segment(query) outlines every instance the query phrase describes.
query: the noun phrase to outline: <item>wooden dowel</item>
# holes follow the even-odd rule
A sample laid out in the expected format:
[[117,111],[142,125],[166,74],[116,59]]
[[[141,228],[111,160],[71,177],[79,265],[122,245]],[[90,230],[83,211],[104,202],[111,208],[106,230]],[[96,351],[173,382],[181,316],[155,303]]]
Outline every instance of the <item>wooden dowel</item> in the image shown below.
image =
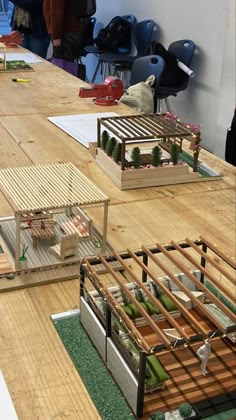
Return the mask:
[[[193,316],[178,300],[161,282],[157,281],[155,277],[152,273],[148,268],[144,266],[144,264],[139,261],[135,255],[135,259],[139,264],[152,279],[174,302],[181,311],[183,315],[189,322],[193,324],[198,333],[200,331],[202,335],[207,337],[208,333],[199,323]],[[153,255],[149,249],[145,247],[142,248],[146,253],[162,270],[166,274],[167,274],[170,279],[177,284],[180,289],[193,301],[200,306],[200,302],[180,281],[180,280],[175,277],[157,258],[157,257]]]
[[[166,250],[161,244],[157,243],[156,245],[163,253],[163,254],[167,256],[170,261],[174,264],[191,280],[195,283],[200,290],[204,291],[217,306],[235,323],[235,315],[216,297],[205,285],[198,281],[196,277],[188,270],[186,269],[184,265],[178,262],[178,260],[171,255],[171,252],[167,251]],[[218,326],[218,327],[221,331],[226,332],[226,328],[225,327],[221,322],[219,323],[218,319],[215,317],[213,317],[214,321],[214,324]],[[210,314],[208,312],[208,318],[210,318]],[[179,247],[181,250],[183,249]]]
[[215,254],[219,256],[228,264],[233,268],[236,269],[236,263],[233,258],[231,258],[225,254],[222,250],[219,249],[213,244],[209,241],[204,238],[206,237],[200,236],[200,238],[205,245],[212,250]]
[[[162,341],[163,337],[163,334],[150,316],[138,301],[129,289],[119,278],[117,274],[109,264],[103,257],[102,255],[98,255],[99,258],[103,264],[107,269],[116,281],[118,284],[124,291],[127,295],[131,302],[135,304],[137,307],[142,316],[146,319],[148,323],[161,341]],[[168,340],[167,339],[168,345],[170,344]]]
[[106,297],[107,297],[113,306],[115,311],[117,311],[120,317],[130,330],[132,335],[134,339],[137,343],[140,348],[140,342],[142,347],[147,353],[151,353],[151,348],[135,326],[132,322],[128,316],[119,304],[113,295],[106,286],[104,286],[100,279],[98,274],[92,269],[92,267],[86,258],[85,257],[83,265],[87,265],[87,266],[90,272],[90,273],[94,278],[98,285],[101,290],[101,293]]
[[[163,306],[155,297],[138,277],[133,272],[120,256],[115,252],[113,252],[113,254],[117,259],[123,267],[130,275],[132,278],[139,286],[144,292],[160,310],[161,312],[163,308]],[[165,343],[169,348],[170,346],[170,342],[160,328],[159,329],[159,334],[162,338],[162,340],[161,341]],[[181,329],[181,333],[182,335],[182,331]]]
[[204,258],[214,267],[222,274],[234,285],[236,285],[236,278],[234,277],[229,273],[217,262],[212,258],[191,240],[188,238],[186,238],[185,241],[197,252]]
[[189,261],[203,274],[215,285],[217,285],[218,289],[220,289],[225,295],[231,299],[232,299],[232,295],[230,291],[222,284],[218,282],[217,281],[213,275],[200,264],[190,255],[177,244],[173,241],[171,241],[171,244],[177,249],[178,249],[181,254]]

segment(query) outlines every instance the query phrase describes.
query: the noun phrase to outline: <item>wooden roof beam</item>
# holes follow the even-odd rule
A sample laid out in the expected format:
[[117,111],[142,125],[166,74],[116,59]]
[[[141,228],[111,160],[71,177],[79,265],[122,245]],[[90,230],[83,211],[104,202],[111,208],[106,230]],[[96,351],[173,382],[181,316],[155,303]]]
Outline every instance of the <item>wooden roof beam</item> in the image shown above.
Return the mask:
[[107,262],[103,256],[99,254],[98,256],[101,261],[116,281],[120,287],[124,290],[128,297],[131,301],[133,303],[136,305],[139,311],[146,320],[153,330],[157,335],[161,342],[163,342],[169,347],[170,347],[170,343],[166,336],[163,333],[150,316],[142,306],[137,300],[134,295],[130,292],[129,288],[120,280],[118,275],[112,267]]
[[[162,282],[157,282],[155,277],[147,267],[140,261],[136,260],[145,271],[162,290],[173,300],[176,305],[181,311],[183,315],[189,322],[193,324],[199,334],[199,330],[203,336],[207,337],[208,333],[199,323],[194,317],[179,301],[165,286],[160,283]],[[200,306],[200,301],[182,284],[180,280],[175,277],[157,258],[157,257],[153,255],[149,249],[143,246],[143,248],[146,253],[162,270],[171,280],[175,282],[180,289],[192,300],[198,305]]]
[[184,250],[176,243],[173,241],[171,241],[171,244],[177,249],[178,249],[181,254],[189,261],[203,274],[227,296],[228,298],[232,300],[232,295],[230,291],[222,284],[217,282],[216,278],[207,270],[200,264],[190,255]]
[[131,331],[131,333],[133,337],[140,347],[142,347],[145,351],[145,352],[149,353],[152,351],[151,348],[143,337],[125,312],[124,311],[107,287],[106,288],[100,280],[99,275],[93,269],[87,259],[85,259],[85,264],[88,268],[90,272],[91,276],[93,276],[99,287],[109,302],[107,303],[111,302],[114,308],[118,313],[120,317]]
[[229,273],[217,262],[212,258],[191,240],[188,238],[186,238],[185,241],[197,252],[205,259],[222,274],[234,285],[236,285],[236,278],[234,277]]
[[222,250],[219,249],[213,244],[209,241],[204,238],[206,237],[200,236],[201,241],[217,255],[221,257],[225,262],[233,268],[236,269],[236,263],[232,257],[231,258],[225,254]]
[[[181,335],[181,339],[183,337],[187,343],[188,342],[190,341],[190,337],[186,334],[175,320],[152,293],[151,293],[147,287],[130,268],[117,253],[114,252],[114,254],[117,259],[126,271],[129,273],[132,278],[139,286],[152,301],[159,309],[170,323],[171,323],[172,326],[176,328]],[[166,345],[166,339],[168,343],[170,347],[170,343],[166,336],[162,331],[161,329],[160,329],[163,339]],[[128,252],[130,252],[129,249]]]
[[[177,259],[172,256],[170,252],[165,249],[161,244],[157,243],[156,245],[163,253],[163,254],[167,256],[171,262],[177,266],[186,276],[196,284],[198,288],[206,293],[210,297],[213,302],[217,304],[217,305],[234,323],[236,318],[230,310],[218,299],[216,297],[207,287],[197,280],[197,279],[190,271],[185,268],[183,264],[179,263]],[[223,325],[217,318],[213,316],[208,312],[208,318],[212,320],[212,321],[219,329],[225,333],[227,329]],[[202,309],[204,309],[204,305],[202,303]]]
[[[172,245],[175,246],[178,251],[187,259],[193,264],[202,272],[215,284],[217,284],[218,288],[221,290],[225,290],[225,286],[216,283],[216,281],[212,275],[206,270],[197,263],[195,261],[191,256],[176,243],[173,241],[171,241]],[[210,296],[210,292],[211,293],[214,298],[214,301],[227,316],[236,324],[236,317],[228,307],[222,302],[211,292],[209,290],[207,287],[200,282],[197,283],[200,283],[200,287],[204,286],[205,287],[207,291],[206,293]]]

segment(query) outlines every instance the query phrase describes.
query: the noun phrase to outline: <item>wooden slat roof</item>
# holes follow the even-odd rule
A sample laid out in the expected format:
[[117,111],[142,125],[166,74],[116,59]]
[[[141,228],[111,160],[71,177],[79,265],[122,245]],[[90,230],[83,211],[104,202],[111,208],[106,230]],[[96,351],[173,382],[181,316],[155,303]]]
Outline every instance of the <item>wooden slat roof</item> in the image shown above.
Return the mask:
[[125,141],[129,141],[141,139],[141,140],[170,138],[173,137],[184,137],[191,138],[193,134],[192,130],[180,121],[172,121],[166,117],[166,114],[142,114],[139,115],[107,117],[99,119],[99,124],[101,124],[116,135],[118,139]]
[[[112,261],[118,261],[122,267],[132,280],[159,309],[169,322],[172,327],[177,329],[181,336],[180,344],[184,341],[188,343],[201,340],[205,338],[210,338],[215,335],[227,334],[227,332],[236,329],[236,316],[225,304],[221,299],[210,291],[205,284],[199,281],[185,265],[189,260],[199,271],[203,275],[224,295],[231,298],[232,303],[234,292],[229,296],[225,288],[217,280],[216,275],[211,274],[203,265],[199,264],[199,255],[211,264],[221,277],[222,274],[236,286],[235,271],[232,276],[225,270],[223,270],[220,263],[215,261],[215,256],[219,254],[215,246],[214,246],[207,240],[207,248],[211,250],[212,257],[207,254],[206,251],[201,250],[201,245],[206,247],[204,240],[194,242],[187,238],[184,242],[178,244],[172,241],[170,245],[163,246],[157,243],[155,248],[142,246],[142,250],[134,252],[129,249],[124,253],[119,254],[114,251],[112,256],[104,257],[100,254],[95,260],[92,258],[85,258],[83,262],[83,268],[97,290],[114,309],[114,313],[118,313],[124,324],[126,324],[127,320],[121,305],[113,298],[111,303],[109,289],[103,281],[102,274],[96,273],[96,264],[102,263],[118,285],[136,305],[141,313],[157,336],[157,341],[161,342],[167,347],[171,347],[171,343],[168,344],[157,324],[154,326],[151,317],[144,311],[135,297],[131,295],[124,283],[120,281],[119,274],[115,272],[112,266]],[[132,268],[135,262],[142,268],[142,275],[147,276],[162,289],[163,293],[167,294],[176,305],[183,317],[195,331],[195,337],[186,335],[176,321],[172,314],[167,312],[157,299],[151,294],[147,287],[147,283],[142,281],[135,273]],[[149,268],[148,259],[152,260],[175,285],[190,298],[195,305],[198,311],[204,318],[209,320],[209,325],[207,329],[203,328],[193,313],[189,312],[175,296],[161,283],[153,270]],[[172,264],[179,268],[182,273],[197,286],[198,290],[205,292],[210,300],[229,319],[229,326],[224,325],[221,320],[208,310],[206,305],[197,299],[193,294],[175,275],[169,268],[168,260]],[[144,351],[148,351],[144,337],[140,340],[136,326],[128,327],[139,346],[141,345]],[[221,250],[221,261],[233,268],[231,262]],[[165,263],[159,258],[160,253],[168,258]],[[194,257],[187,253],[186,249],[197,252]],[[154,351],[159,351],[163,348],[158,343]],[[185,262],[179,261],[178,256],[184,257]],[[215,329],[212,331],[212,323]],[[149,351],[154,350],[149,347]]]
[[76,166],[70,163],[60,163],[41,165],[36,165],[24,167],[10,168],[0,170],[0,188],[15,212],[22,213],[41,211],[46,211],[74,206],[101,204],[108,200],[108,197],[87,178]]

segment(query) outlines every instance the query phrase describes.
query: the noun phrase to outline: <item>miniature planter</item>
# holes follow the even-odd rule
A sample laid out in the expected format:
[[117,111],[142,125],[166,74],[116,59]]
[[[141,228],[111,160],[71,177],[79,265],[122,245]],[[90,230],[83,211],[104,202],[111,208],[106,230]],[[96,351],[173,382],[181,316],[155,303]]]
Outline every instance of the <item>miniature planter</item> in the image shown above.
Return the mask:
[[191,172],[187,165],[180,165],[170,166],[166,165],[161,167],[139,168],[137,169],[121,170],[121,166],[119,165],[101,149],[97,149],[96,162],[118,187],[122,190],[137,188],[142,188],[154,186],[174,184],[188,182],[196,180],[199,180],[199,174],[196,172]]
[[27,258],[22,256],[19,258],[19,267],[20,269],[24,269],[27,268],[28,264],[27,266]]
[[160,412],[161,411],[153,413],[150,419],[151,420],[200,420],[202,417],[194,405],[190,404],[188,404],[192,410],[190,414],[186,417],[186,416],[181,415],[181,406],[185,405],[186,404],[187,405],[187,403],[183,403],[178,409],[168,412],[164,413]]
[[[165,420],[198,420],[202,418],[196,407],[187,403],[184,403],[179,406],[179,409],[174,410],[170,412],[165,413]],[[184,410],[185,406],[186,406],[187,409],[187,405],[193,411],[189,412]]]

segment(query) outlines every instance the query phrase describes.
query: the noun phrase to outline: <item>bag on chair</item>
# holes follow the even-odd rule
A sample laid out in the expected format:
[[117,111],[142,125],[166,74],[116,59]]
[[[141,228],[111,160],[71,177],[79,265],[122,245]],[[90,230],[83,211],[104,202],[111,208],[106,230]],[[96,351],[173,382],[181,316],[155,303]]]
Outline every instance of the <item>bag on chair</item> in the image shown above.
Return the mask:
[[150,113],[154,113],[154,94],[153,87],[155,84],[155,76],[152,75],[147,78],[145,82],[141,82],[134,85],[130,86],[120,99],[120,102],[125,104],[139,112]]
[[120,16],[115,16],[109,23],[106,27],[100,30],[97,36],[94,40],[94,43],[102,50],[115,51],[121,46],[126,44],[128,39],[130,39],[131,27],[131,23],[124,19]]
[[71,3],[71,13],[73,16],[80,17],[89,17],[95,14],[96,10],[96,0],[73,0]]
[[165,66],[159,81],[159,86],[170,87],[171,87],[175,86],[179,84],[183,78],[184,74],[182,70],[178,67],[176,55],[171,52],[165,49],[165,48],[161,43],[153,41],[152,45],[152,52],[153,54],[161,56],[165,61]]

